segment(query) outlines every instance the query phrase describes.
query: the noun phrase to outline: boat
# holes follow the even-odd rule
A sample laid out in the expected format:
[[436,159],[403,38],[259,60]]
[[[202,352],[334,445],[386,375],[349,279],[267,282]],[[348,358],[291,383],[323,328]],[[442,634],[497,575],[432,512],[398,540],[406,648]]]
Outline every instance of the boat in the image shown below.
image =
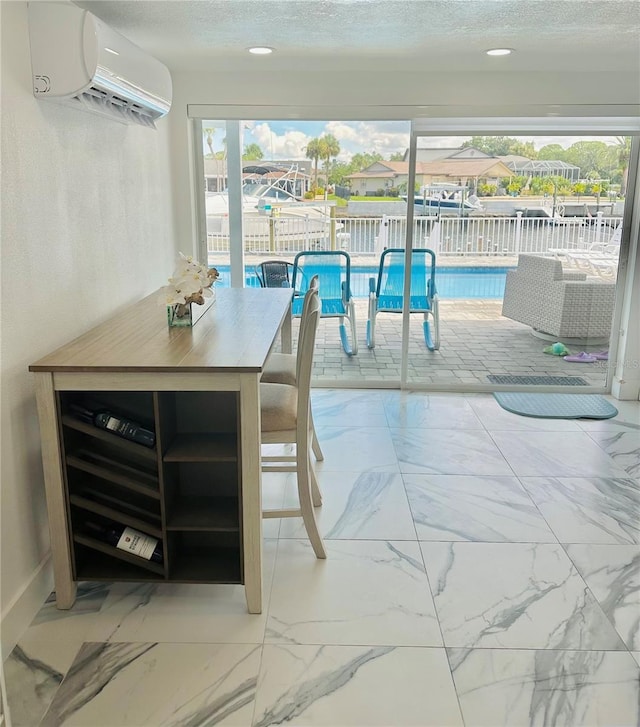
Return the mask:
[[[278,247],[295,246],[299,248],[316,247],[329,238],[332,228],[337,229],[343,226],[331,218],[331,207],[335,206],[335,202],[326,200],[314,201],[302,199],[305,178],[294,165],[288,168],[271,165],[251,165],[243,168],[243,234],[249,246],[258,249],[278,243]],[[207,233],[209,240],[217,246],[229,244],[229,204],[228,189],[221,192],[206,193],[205,198]]]
[[[415,210],[417,214],[434,215],[445,213],[462,214],[472,212],[481,212],[485,210],[476,195],[468,194],[469,188],[465,186],[448,183],[435,183],[421,187],[414,197]],[[408,199],[405,194],[402,199]]]

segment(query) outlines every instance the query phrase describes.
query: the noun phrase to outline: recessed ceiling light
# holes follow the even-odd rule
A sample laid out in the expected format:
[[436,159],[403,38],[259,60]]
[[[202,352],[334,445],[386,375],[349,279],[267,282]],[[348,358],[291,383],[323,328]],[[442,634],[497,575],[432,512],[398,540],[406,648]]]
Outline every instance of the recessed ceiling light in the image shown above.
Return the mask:
[[269,47],[259,46],[257,47],[252,47],[248,49],[249,53],[257,55],[267,55],[272,53],[274,49]]
[[503,56],[511,54],[513,51],[513,49],[505,48],[497,48],[493,49],[486,50],[486,54],[492,56]]

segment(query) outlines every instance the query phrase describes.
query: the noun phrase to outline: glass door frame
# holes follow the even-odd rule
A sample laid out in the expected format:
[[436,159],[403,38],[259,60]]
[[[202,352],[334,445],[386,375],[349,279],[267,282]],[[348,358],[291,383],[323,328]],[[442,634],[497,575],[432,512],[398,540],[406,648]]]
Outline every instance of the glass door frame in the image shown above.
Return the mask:
[[[615,368],[620,336],[615,334],[626,322],[621,321],[624,295],[631,295],[631,287],[640,285],[640,271],[629,270],[629,259],[637,259],[639,242],[637,238],[632,239],[631,230],[639,225],[640,207],[637,188],[640,150],[640,120],[639,116],[623,117],[565,117],[549,116],[526,118],[519,117],[473,118],[420,118],[412,120],[409,150],[408,191],[415,188],[418,139],[423,137],[491,135],[502,136],[533,136],[538,134],[562,136],[632,136],[632,142],[622,227],[622,237],[619,262],[619,272],[616,284],[616,299],[612,324],[611,345],[605,383],[602,387],[585,387],[585,391],[606,393],[610,392]],[[418,390],[431,388],[416,381],[408,381],[410,308],[404,304],[402,318],[401,367],[400,388]],[[408,204],[405,245],[405,259],[404,300],[408,300],[410,295],[413,236],[414,205]],[[467,390],[481,391],[490,390],[495,387],[478,387],[473,385],[463,387]],[[632,277],[630,283],[626,285],[628,276]],[[455,391],[461,387],[454,386],[450,390]]]
[[224,121],[226,137],[229,211],[229,247],[230,281],[231,287],[245,287],[244,260],[244,251],[242,227],[242,145],[241,124],[239,120],[220,119],[216,116],[191,118],[192,150],[193,161],[192,166],[192,187],[194,191],[194,212],[196,220],[195,228],[197,232],[196,259],[208,261],[208,248],[205,194],[204,152],[201,143],[203,136],[203,123],[205,119]]
[[[410,124],[408,188],[415,188],[417,138],[423,136],[513,135],[613,135],[633,136],[625,207],[613,331],[627,327],[633,312],[629,305],[624,305],[623,297],[630,300],[633,292],[640,284],[640,271],[629,269],[629,260],[639,260],[638,233],[640,226],[640,119],[635,107],[624,105],[606,110],[622,114],[618,116],[571,116],[574,112],[593,113],[593,109],[566,106],[549,109],[545,107],[505,107],[501,117],[489,115],[501,109],[482,107],[457,107],[455,116],[415,117],[415,111],[430,107],[390,106],[366,107],[354,106],[337,108],[320,106],[299,107],[285,106],[226,106],[189,104],[186,110],[190,121],[192,189],[199,199],[193,200],[198,255],[207,255],[206,219],[204,205],[204,188],[203,161],[193,163],[193,153],[197,148],[201,156],[202,120],[216,118],[240,127],[241,119],[258,118],[269,120],[314,120],[323,118],[350,121],[402,120]],[[401,369],[398,383],[401,389],[430,389],[414,381],[408,383],[409,313],[406,305],[402,317]],[[409,295],[411,250],[413,242],[411,235],[414,213],[413,206],[408,204],[404,293],[405,298]],[[620,339],[613,337],[610,363],[602,391],[610,391],[613,373],[617,363],[615,357]],[[244,286],[244,263],[232,267],[232,285]],[[232,239],[230,246],[231,259],[244,260],[243,244]],[[490,391],[493,387],[466,385],[464,391]],[[369,386],[364,382],[364,388],[380,388],[377,384]],[[464,390],[458,386],[451,386],[450,391]],[[548,116],[533,115],[548,112]],[[344,387],[344,382],[333,382]],[[434,107],[434,113],[443,111]],[[591,386],[590,391],[600,390]]]

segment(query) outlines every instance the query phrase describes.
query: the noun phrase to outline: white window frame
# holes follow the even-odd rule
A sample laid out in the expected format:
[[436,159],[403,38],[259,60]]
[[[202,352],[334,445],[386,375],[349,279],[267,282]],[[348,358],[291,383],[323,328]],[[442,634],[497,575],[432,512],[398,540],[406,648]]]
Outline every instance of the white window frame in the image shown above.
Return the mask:
[[[399,120],[411,122],[408,190],[415,186],[417,136],[527,135],[550,135],[633,136],[623,229],[613,330],[619,332],[618,336],[613,335],[609,366],[603,392],[624,393],[625,373],[636,360],[618,361],[616,355],[622,345],[629,351],[629,341],[625,336],[632,324],[636,324],[638,315],[629,301],[637,299],[640,281],[638,241],[640,226],[640,167],[640,116],[636,105],[607,106],[604,110],[594,106],[556,106],[452,107],[406,106],[310,106],[306,107],[190,104],[187,108],[187,116],[194,124],[194,136],[202,140],[202,119],[236,121],[238,128],[242,119],[299,120],[333,119],[354,121]],[[194,174],[192,189],[198,198],[194,205],[199,252],[206,259],[207,251],[203,161],[190,164]],[[399,384],[401,389],[430,389],[408,380],[409,310],[405,310],[402,317],[402,360]],[[240,267],[241,280],[234,276],[232,263],[232,284],[244,285],[244,265]],[[451,391],[485,391],[492,387],[457,387]],[[410,204],[407,209],[407,231],[412,229],[413,209]],[[408,296],[410,288],[409,264],[406,268],[404,296]],[[407,262],[410,261],[412,240],[407,234],[406,247]],[[235,258],[243,260],[243,246],[240,242]],[[633,354],[639,346],[634,338],[630,349]],[[332,382],[332,386],[349,384],[349,382]],[[202,159],[201,141],[196,146]],[[596,115],[601,111],[612,115]],[[231,239],[230,251],[235,247]]]

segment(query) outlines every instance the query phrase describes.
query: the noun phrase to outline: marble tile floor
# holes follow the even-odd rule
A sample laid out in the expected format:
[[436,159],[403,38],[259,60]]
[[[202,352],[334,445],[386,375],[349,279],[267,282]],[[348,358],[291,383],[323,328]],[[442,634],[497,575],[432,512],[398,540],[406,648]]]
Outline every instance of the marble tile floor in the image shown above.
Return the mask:
[[[298,520],[265,522],[264,613],[247,615],[242,586],[216,586],[82,583],[73,610],[59,612],[50,596],[4,665],[13,727],[203,727],[211,725],[361,727],[441,727],[445,725],[532,727],[640,725],[640,403],[616,402],[618,417],[600,421],[527,419],[502,410],[491,396],[318,389],[313,394],[314,416],[326,459],[316,467],[325,502],[317,514],[328,552],[327,561],[316,561]],[[295,502],[295,484],[289,475],[265,475],[264,498],[270,507]]]

